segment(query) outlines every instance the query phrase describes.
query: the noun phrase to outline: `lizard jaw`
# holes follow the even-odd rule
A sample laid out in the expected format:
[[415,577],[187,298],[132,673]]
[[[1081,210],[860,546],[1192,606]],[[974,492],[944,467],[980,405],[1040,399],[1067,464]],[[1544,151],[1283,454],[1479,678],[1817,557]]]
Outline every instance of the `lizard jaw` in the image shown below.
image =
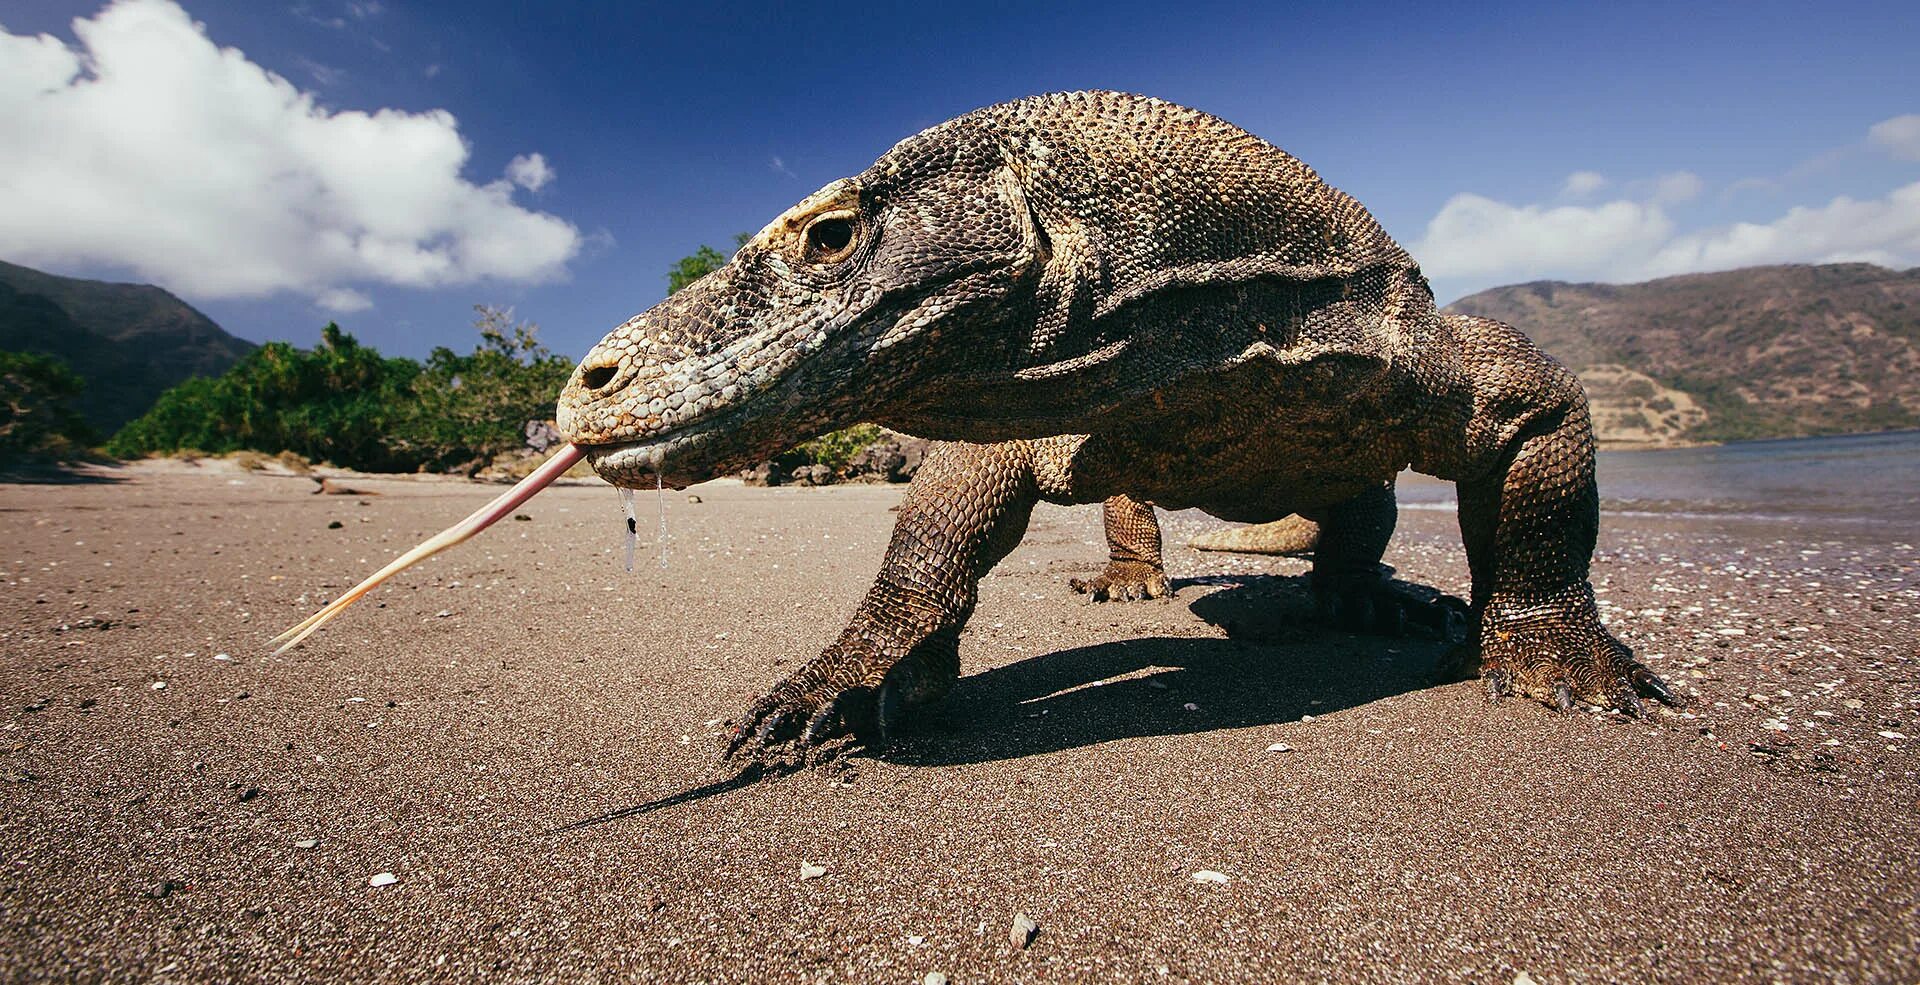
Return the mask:
[[618,487],[641,488],[643,484],[640,480],[646,476],[659,476],[663,482],[665,477],[661,470],[671,445],[675,443],[676,436],[630,443],[590,446],[586,447],[586,460],[603,479]]
[[602,479],[617,487],[637,489],[663,485],[677,490],[728,473],[730,464],[725,448],[714,448],[715,442],[730,432],[732,413],[722,413],[668,433],[652,435],[638,440],[589,444],[581,443],[588,462]]

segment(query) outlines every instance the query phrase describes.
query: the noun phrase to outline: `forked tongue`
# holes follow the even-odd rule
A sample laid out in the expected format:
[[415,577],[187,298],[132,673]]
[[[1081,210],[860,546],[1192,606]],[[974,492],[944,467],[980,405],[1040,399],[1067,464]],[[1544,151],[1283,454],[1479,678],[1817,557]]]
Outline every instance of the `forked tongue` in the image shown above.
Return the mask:
[[570,442],[545,463],[506,492],[459,522],[403,554],[313,615],[273,639],[276,654],[285,652],[330,621],[353,602],[396,574],[448,548],[463,542],[509,514],[555,480],[585,456],[585,449]]

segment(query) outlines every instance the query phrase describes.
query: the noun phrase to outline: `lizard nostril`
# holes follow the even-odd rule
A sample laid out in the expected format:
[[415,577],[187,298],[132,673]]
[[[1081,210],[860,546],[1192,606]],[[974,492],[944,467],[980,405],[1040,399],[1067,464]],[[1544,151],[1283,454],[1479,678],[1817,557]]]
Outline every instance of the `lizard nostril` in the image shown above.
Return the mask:
[[590,390],[599,390],[608,384],[617,372],[617,366],[611,365],[594,366],[584,371],[582,378],[583,385]]

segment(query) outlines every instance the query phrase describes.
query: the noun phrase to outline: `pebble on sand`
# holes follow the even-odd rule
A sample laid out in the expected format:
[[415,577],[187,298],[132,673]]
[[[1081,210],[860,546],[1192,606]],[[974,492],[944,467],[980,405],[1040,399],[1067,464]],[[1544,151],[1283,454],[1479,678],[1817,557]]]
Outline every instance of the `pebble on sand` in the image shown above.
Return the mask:
[[394,874],[390,872],[382,872],[372,876],[369,880],[368,886],[377,888],[392,885],[398,881],[398,877]]
[[948,978],[944,973],[937,972],[930,972],[922,979],[922,985],[948,985]]
[[1013,917],[1009,930],[1008,937],[1011,944],[1018,949],[1026,949],[1038,932],[1038,924],[1024,913],[1018,913]]
[[1212,870],[1201,870],[1193,873],[1191,877],[1193,881],[1197,883],[1223,885],[1230,881],[1230,877],[1223,873]]
[[296,841],[294,844],[296,848],[305,849],[315,849],[320,841],[316,838],[309,838]]
[[1276,742],[1267,747],[1268,752],[1284,753],[1292,751],[1292,747],[1284,743]]
[[802,861],[799,867],[799,877],[802,881],[806,881],[824,876],[827,871],[825,866]]

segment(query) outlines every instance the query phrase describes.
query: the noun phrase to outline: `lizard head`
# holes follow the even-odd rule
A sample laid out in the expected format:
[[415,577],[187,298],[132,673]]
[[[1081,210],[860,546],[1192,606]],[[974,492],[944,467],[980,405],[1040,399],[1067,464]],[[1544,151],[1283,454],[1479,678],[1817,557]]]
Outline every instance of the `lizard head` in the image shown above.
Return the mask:
[[760,229],[724,266],[614,329],[582,360],[558,401],[557,422],[604,478],[621,486],[684,485],[738,470],[827,431],[868,420],[928,438],[984,442],[1085,432],[1162,380],[1246,344],[1200,320],[1163,317],[1153,307],[1164,292],[1255,277],[1302,281],[1326,277],[1356,252],[1350,244],[1391,241],[1345,196],[1314,194],[1318,179],[1294,159],[1223,121],[1162,102],[1115,93],[1070,93],[1003,103],[942,124],[900,142],[862,173],[827,184]]
[[583,447],[599,474],[618,485],[688,484],[750,466],[808,438],[864,420],[908,421],[917,396],[991,360],[992,330],[1034,263],[1036,246],[1019,188],[998,162],[990,140],[945,146],[938,166],[924,134],[899,146],[861,175],[834,181],[784,212],[747,241],[728,263],[611,331],[580,363],[557,404],[558,428]]

